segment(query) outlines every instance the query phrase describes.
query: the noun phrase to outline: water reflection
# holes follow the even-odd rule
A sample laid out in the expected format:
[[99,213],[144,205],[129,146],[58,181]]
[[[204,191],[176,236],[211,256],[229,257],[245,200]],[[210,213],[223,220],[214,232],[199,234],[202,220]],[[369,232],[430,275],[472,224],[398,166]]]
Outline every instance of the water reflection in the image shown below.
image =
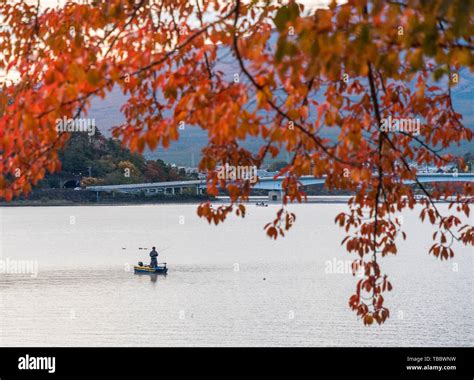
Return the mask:
[[165,279],[166,279],[167,273],[162,273],[164,274],[158,273],[149,273],[151,274],[145,273],[141,273],[135,272],[136,277],[137,276],[144,277],[149,276],[152,283],[156,283],[158,279],[158,277]]

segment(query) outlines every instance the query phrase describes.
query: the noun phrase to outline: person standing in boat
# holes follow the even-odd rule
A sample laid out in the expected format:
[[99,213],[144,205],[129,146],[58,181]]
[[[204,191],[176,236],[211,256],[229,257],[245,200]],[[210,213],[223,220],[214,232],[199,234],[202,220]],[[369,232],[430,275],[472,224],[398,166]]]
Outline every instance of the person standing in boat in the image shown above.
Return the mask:
[[149,255],[150,255],[151,258],[150,267],[154,268],[158,266],[157,258],[159,254],[158,253],[155,247],[152,247],[152,250]]

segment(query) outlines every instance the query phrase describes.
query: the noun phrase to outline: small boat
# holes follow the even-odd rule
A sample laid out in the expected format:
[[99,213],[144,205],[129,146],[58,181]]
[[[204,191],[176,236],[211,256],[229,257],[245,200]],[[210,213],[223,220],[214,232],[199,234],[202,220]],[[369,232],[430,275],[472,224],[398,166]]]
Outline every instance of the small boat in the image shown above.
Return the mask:
[[139,274],[145,273],[150,274],[166,274],[168,270],[167,266],[166,268],[166,263],[160,263],[155,267],[150,267],[149,265],[145,265],[144,266],[142,262],[139,262],[137,266],[134,266],[134,273]]
[[263,202],[256,202],[256,206],[264,207],[268,207],[268,204],[262,201]]

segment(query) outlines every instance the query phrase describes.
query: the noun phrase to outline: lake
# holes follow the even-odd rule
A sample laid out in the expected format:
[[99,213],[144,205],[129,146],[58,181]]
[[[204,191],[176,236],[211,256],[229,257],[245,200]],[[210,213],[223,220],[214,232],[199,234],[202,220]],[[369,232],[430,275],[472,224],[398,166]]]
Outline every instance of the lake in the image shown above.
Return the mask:
[[[175,204],[171,205],[50,207],[0,207],[0,258],[5,265],[26,265],[27,273],[0,273],[0,346],[473,346],[473,251],[468,247],[456,244],[454,259],[442,262],[428,254],[433,227],[421,223],[416,212],[405,212],[404,229],[408,236],[406,241],[399,241],[399,255],[380,260],[394,287],[385,297],[391,316],[384,325],[366,327],[348,307],[348,299],[354,292],[357,278],[342,270],[346,260],[354,259],[339,245],[345,233],[333,224],[336,214],[347,209],[344,204],[312,204],[291,206],[297,217],[295,226],[284,239],[273,241],[266,237],[263,227],[274,218],[278,206],[258,207],[249,204],[246,219],[232,217],[220,226],[210,226],[196,215],[196,205]],[[154,244],[160,253],[159,262],[168,262],[168,276],[134,275],[133,266],[139,261],[149,262],[148,253]]]

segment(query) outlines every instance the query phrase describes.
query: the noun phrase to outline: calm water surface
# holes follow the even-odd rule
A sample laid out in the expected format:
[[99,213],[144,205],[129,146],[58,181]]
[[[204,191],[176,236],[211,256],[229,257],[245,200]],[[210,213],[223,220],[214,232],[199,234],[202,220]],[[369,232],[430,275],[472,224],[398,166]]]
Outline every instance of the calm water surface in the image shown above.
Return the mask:
[[[364,327],[346,304],[358,281],[351,274],[327,273],[330,263],[353,258],[339,245],[344,233],[334,226],[334,216],[346,208],[341,204],[313,204],[291,206],[297,215],[296,225],[286,238],[275,242],[265,236],[263,226],[274,218],[278,206],[263,208],[250,205],[245,220],[232,218],[218,228],[196,217],[196,205],[155,205],[137,206],[0,208],[0,260],[35,260],[38,264],[38,275],[22,274],[0,274],[0,346],[342,346],[473,346],[473,253],[465,246],[457,246],[455,259],[443,263],[428,254],[432,227],[420,223],[416,213],[404,213],[407,241],[401,241],[399,255],[382,260],[383,269],[390,277],[395,289],[385,297],[392,316],[383,326]],[[137,249],[153,245],[162,251],[158,261],[166,261],[170,269],[167,276],[134,275],[129,267],[140,260],[148,261],[148,250]]]

